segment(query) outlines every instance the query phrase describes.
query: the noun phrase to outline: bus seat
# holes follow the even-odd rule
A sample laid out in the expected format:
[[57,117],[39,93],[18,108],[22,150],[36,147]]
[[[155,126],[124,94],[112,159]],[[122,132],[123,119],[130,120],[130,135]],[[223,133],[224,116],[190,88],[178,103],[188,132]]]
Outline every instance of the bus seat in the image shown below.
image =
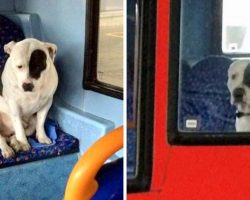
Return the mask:
[[133,63],[131,63],[128,59],[127,68],[127,120],[129,121],[133,121],[134,119],[135,112],[134,109],[135,102],[134,101],[134,92],[136,88],[133,87],[135,87],[134,78],[134,74]]
[[30,151],[22,152],[18,152],[15,157],[7,159],[4,159],[1,154],[0,157],[0,168],[3,168],[30,162],[59,156],[78,152],[79,150],[79,141],[71,135],[67,134],[60,130],[59,125],[55,121],[48,119],[47,118],[45,125],[45,130],[47,134],[51,139],[52,140],[52,144],[48,145],[38,143],[34,136],[29,137],[28,139],[31,146],[32,147]]
[[120,158],[116,160],[106,164],[101,168],[96,177],[96,179],[99,185],[98,191],[91,200],[119,200],[123,199],[123,175],[122,177],[123,171],[123,158]]
[[4,16],[13,22],[22,29],[22,30],[24,34],[25,38],[35,38],[43,41],[44,39],[44,35],[42,29],[42,27],[39,15],[34,13],[6,13],[2,15]]
[[11,41],[16,41],[16,42],[24,39],[25,37],[23,32],[20,26],[19,26],[15,23],[9,19],[2,15],[0,15],[0,68],[4,67],[6,61],[8,57],[8,56],[4,51],[4,45],[10,42]]
[[190,72],[186,74],[184,82],[186,83],[181,89],[181,94],[180,99],[181,103],[179,112],[180,114],[179,118],[180,126],[179,128],[182,130],[191,130],[184,126],[187,119],[196,119],[198,123],[197,129],[195,130],[204,131],[218,132],[225,131],[231,131],[235,130],[235,109],[230,103],[230,95],[229,91],[227,87],[227,72],[232,60],[226,57],[222,56],[208,56],[197,63],[192,67]]
[[136,155],[137,139],[136,130],[134,129],[127,129],[127,175],[128,177],[132,177],[135,176],[136,164],[136,160],[137,156]]

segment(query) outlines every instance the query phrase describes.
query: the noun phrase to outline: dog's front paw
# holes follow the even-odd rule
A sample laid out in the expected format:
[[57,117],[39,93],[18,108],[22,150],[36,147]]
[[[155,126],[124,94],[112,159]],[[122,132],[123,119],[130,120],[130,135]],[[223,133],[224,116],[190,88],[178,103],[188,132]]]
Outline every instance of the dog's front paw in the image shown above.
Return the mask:
[[14,150],[10,147],[7,145],[5,147],[1,148],[2,156],[7,159],[13,157],[15,154]]
[[37,135],[37,141],[38,139],[39,143],[46,144],[51,144],[52,142],[50,138],[49,138],[44,134],[42,135]]
[[18,152],[22,150],[20,145],[18,141],[13,139],[10,141],[10,146],[15,150],[13,151]]
[[30,144],[26,142],[20,142],[19,140],[20,148],[22,151],[29,151],[31,148]]

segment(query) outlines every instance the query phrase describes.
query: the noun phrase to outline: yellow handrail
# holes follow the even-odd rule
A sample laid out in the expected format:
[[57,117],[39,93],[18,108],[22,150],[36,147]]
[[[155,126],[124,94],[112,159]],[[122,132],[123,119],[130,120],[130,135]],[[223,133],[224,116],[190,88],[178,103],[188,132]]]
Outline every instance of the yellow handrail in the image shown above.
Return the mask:
[[98,189],[98,184],[95,179],[97,173],[103,165],[106,160],[112,155],[123,147],[123,127],[118,127],[120,128],[115,129],[101,138],[87,150],[84,154],[78,161],[74,167],[72,171],[68,180],[64,196],[64,200],[90,200]]

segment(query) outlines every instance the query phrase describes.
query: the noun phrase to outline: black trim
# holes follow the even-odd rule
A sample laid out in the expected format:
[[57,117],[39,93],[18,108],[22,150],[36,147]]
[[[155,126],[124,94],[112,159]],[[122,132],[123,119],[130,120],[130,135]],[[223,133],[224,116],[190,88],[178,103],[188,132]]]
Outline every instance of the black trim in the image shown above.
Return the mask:
[[84,65],[84,69],[83,88],[87,90],[91,90],[107,95],[120,99],[123,99],[123,89],[119,87],[109,84],[103,83],[97,80],[97,61],[98,43],[99,21],[100,4],[100,0],[87,0],[86,5],[86,27],[85,46]]
[[137,109],[137,135],[139,136],[137,142],[139,142],[138,147],[139,153],[137,154],[138,158],[136,169],[137,172],[135,178],[128,179],[127,184],[127,188],[129,193],[134,192],[139,192],[146,191],[150,190],[152,171],[153,138],[154,109],[154,104],[155,62],[155,54],[156,32],[156,1],[152,0],[138,0],[138,9],[139,7],[138,20],[139,22],[136,27],[139,31],[139,38],[136,38],[136,42],[138,42],[138,60],[134,60],[138,65],[139,72],[138,75],[138,82],[139,87],[138,92],[138,100],[137,105],[139,105]]
[[169,80],[168,85],[169,89],[168,94],[168,120],[167,122],[168,126],[167,130],[168,136],[168,143],[175,145],[211,145],[209,144],[218,145],[235,145],[250,144],[250,133],[244,133],[228,132],[224,133],[218,132],[211,133],[201,132],[196,133],[192,132],[182,132],[178,131],[178,96],[179,62],[180,46],[179,48],[180,40],[180,9],[181,7],[180,0],[171,0],[170,23],[170,35],[169,68]]

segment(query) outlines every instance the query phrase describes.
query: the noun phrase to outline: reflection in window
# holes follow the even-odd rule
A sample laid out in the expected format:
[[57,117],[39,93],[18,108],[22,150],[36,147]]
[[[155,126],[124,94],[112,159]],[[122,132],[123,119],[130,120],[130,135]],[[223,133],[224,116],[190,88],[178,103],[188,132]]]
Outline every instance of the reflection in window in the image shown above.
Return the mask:
[[[178,121],[178,127],[180,131],[189,132],[203,132],[207,133],[230,132],[235,131],[236,107],[230,103],[230,93],[227,86],[228,74],[228,69],[233,61],[232,58],[217,54],[218,50],[214,44],[215,37],[220,37],[220,33],[215,31],[214,25],[220,23],[216,13],[220,9],[215,9],[217,5],[213,0],[202,1],[198,0],[181,0],[181,22],[180,45],[179,96]],[[237,17],[239,12],[234,8],[243,1],[225,0],[223,2],[225,12],[223,16],[223,21],[228,30],[233,30],[233,25],[243,26],[239,30],[247,29],[243,22],[237,24],[240,20],[234,19],[231,15]],[[243,50],[243,44],[246,38],[239,34],[233,33],[232,38],[237,39],[238,50]],[[225,19],[229,14],[227,8],[231,2],[237,2],[233,9],[230,9],[230,18]],[[243,21],[249,22],[250,18],[250,12],[242,12],[246,14]],[[226,43],[229,43],[229,34],[228,32]],[[228,50],[229,46],[224,49]],[[239,41],[243,41],[241,44]]]
[[106,83],[123,88],[123,0],[101,0],[99,28],[98,50],[97,69],[97,79],[101,82]]
[[223,0],[223,27],[222,34],[223,32],[222,41],[222,48],[224,53],[250,53],[250,25],[249,21],[250,17],[250,1],[248,0]]

